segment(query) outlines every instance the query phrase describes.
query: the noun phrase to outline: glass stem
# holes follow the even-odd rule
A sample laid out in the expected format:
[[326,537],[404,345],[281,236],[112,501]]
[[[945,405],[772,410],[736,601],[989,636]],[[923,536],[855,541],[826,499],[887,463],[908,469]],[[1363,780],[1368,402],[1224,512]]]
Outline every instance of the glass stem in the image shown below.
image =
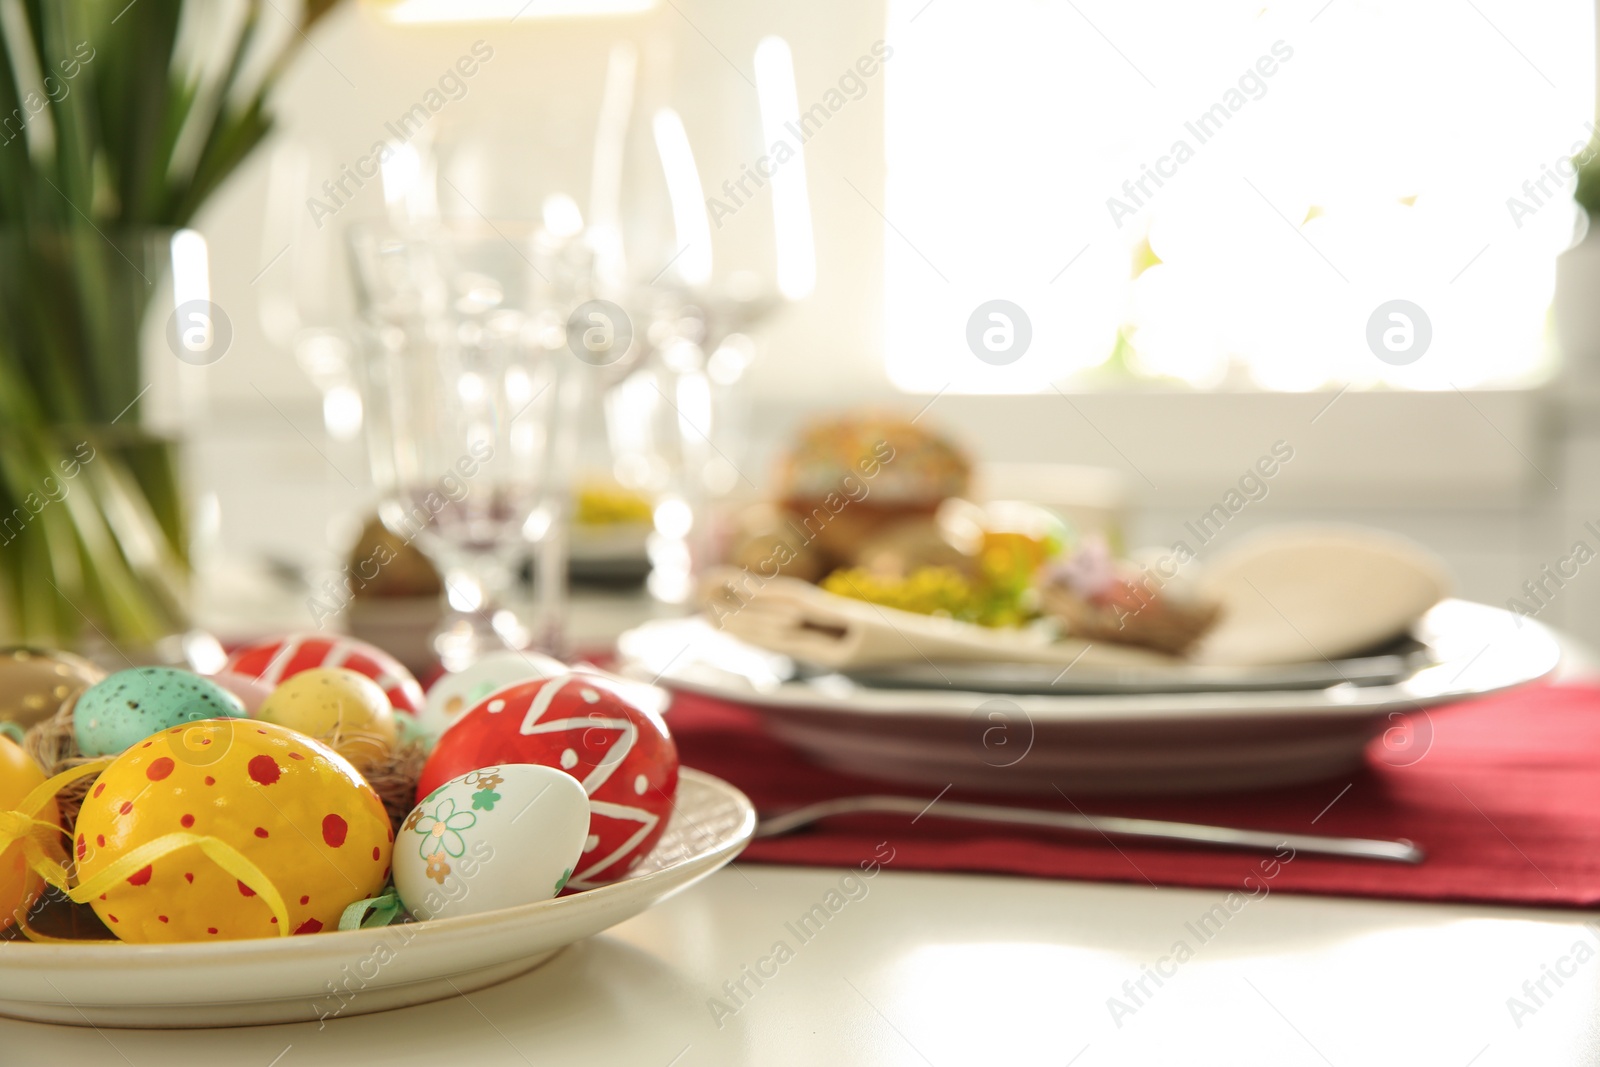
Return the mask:
[[527,648],[530,635],[514,612],[505,605],[504,598],[511,581],[510,568],[496,557],[475,556],[458,560],[444,569],[446,611],[434,639],[434,647],[445,670],[454,671],[467,667],[488,652],[503,648]]
[[567,532],[564,516],[559,515],[554,518],[545,534],[537,543],[535,553],[535,617],[533,637],[536,650],[563,660],[567,659],[571,651],[567,646],[567,547],[565,543]]

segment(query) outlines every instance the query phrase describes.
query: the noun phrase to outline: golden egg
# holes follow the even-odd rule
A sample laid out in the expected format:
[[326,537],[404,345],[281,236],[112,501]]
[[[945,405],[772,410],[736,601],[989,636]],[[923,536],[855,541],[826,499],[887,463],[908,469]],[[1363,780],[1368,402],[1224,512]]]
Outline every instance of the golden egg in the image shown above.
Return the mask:
[[20,647],[0,649],[0,721],[14,722],[24,730],[55,713],[66,700],[104,678],[105,672],[86,659],[66,652]]

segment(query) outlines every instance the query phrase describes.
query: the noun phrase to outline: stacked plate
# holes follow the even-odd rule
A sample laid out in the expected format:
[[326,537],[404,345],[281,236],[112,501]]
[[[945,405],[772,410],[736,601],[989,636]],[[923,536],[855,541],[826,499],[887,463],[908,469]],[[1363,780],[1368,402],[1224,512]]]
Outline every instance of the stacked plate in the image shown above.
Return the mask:
[[[1429,707],[1483,696],[1542,679],[1555,670],[1561,653],[1553,634],[1529,617],[1432,593],[1411,559],[1386,567],[1371,554],[1377,538],[1301,532],[1234,559],[1232,571],[1250,594],[1231,606],[1234,623],[1212,646],[1233,645],[1234,655],[1145,665],[1087,656],[1074,664],[916,659],[822,668],[741,639],[701,618],[653,622],[623,635],[618,645],[625,671],[680,689],[755,708],[769,731],[825,765],[859,775],[927,787],[1042,794],[1203,792],[1272,787],[1340,775],[1362,767],[1370,744],[1374,758],[1400,766],[1423,759],[1433,739]],[[1314,544],[1313,566],[1294,561],[1306,546]],[[1329,654],[1292,655],[1295,644]],[[1359,562],[1358,572],[1345,573],[1339,561]],[[1363,628],[1379,642],[1361,645]]]

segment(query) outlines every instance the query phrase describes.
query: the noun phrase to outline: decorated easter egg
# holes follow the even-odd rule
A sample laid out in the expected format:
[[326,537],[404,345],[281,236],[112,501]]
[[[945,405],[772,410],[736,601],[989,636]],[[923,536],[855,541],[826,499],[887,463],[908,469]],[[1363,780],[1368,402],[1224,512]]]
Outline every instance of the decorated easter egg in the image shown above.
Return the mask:
[[82,692],[72,712],[76,742],[82,753],[92,756],[117,754],[160,730],[197,720],[245,715],[242,703],[208,679],[186,670],[167,667],[140,667],[118,671]]
[[254,716],[272,691],[272,687],[256,678],[228,671],[206,676],[220,688],[238,698],[243,705],[248,716]]
[[13,722],[24,730],[54,714],[64,702],[105,677],[105,672],[85,659],[69,653],[19,647],[0,650],[0,722]]
[[475,707],[443,735],[419,777],[418,796],[423,798],[448,780],[480,768],[508,763],[532,763],[559,769],[578,779],[591,803],[590,830],[571,887],[588,888],[624,877],[651,849],[665,829],[676,792],[678,769],[677,751],[660,715],[627,701],[606,677],[577,671],[555,679],[524,682],[500,691]]
[[[244,719],[216,719],[170,728],[130,748],[100,775],[84,800],[74,835],[80,889],[113,880],[87,901],[117,938],[138,943],[244,939],[310,933],[336,928],[346,906],[379,893],[389,874],[392,828],[381,801],[350,763],[322,744],[286,727]],[[148,862],[124,873],[123,857],[149,844]],[[273,898],[284,904],[286,924],[273,913]]]
[[423,704],[423,692],[413,675],[396,659],[375,646],[346,636],[315,634],[292,634],[274,638],[238,650],[229,658],[227,670],[256,678],[274,688],[283,681],[302,671],[316,667],[345,667],[373,679],[384,691],[395,710],[415,716]]
[[[27,915],[45,883],[27,864],[24,835],[11,836],[0,826],[0,932]],[[60,818],[53,798],[37,811],[21,811],[20,806],[25,797],[46,780],[44,773],[25,751],[6,737],[0,736],[0,812],[15,812],[22,816],[54,823]]]
[[397,740],[396,721],[384,691],[369,677],[345,668],[314,668],[300,672],[280,684],[262,705],[256,718],[293,729],[326,743],[365,774],[389,755]]
[[403,904],[416,918],[426,919],[471,914],[548,899],[561,891],[571,878],[589,832],[590,806],[582,787],[572,776],[548,767],[507,763],[478,769],[440,785],[411,811],[395,841],[394,882]]
[[554,658],[533,652],[501,650],[487,654],[465,669],[442,676],[429,688],[418,721],[423,730],[436,738],[466,712],[495,692],[523,681],[552,678],[568,673],[567,666]]

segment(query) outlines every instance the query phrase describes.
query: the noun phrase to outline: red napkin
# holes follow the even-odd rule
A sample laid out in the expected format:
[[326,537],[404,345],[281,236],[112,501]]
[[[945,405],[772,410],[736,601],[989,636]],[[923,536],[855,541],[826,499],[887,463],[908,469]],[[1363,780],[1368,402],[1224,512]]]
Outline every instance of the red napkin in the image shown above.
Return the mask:
[[[1083,811],[1336,836],[1413,839],[1428,855],[1420,865],[1145,844],[1056,832],[897,815],[859,815],[834,818],[788,837],[751,843],[743,858],[764,863],[841,866],[878,862],[890,869],[975,872],[1242,890],[1255,895],[1280,891],[1388,898],[1590,907],[1600,904],[1600,687],[1536,686],[1476,702],[1435,709],[1413,719],[1414,744],[1399,758],[1375,742],[1364,770],[1341,778],[1272,791],[1178,798],[1072,797]],[[829,771],[765,734],[752,710],[702,697],[679,693],[668,718],[685,764],[725,778],[746,792],[762,812],[787,809],[820,799],[867,793],[898,793],[933,800],[937,787],[922,792]],[[1073,811],[1060,797],[976,796],[952,790],[945,797]]]

